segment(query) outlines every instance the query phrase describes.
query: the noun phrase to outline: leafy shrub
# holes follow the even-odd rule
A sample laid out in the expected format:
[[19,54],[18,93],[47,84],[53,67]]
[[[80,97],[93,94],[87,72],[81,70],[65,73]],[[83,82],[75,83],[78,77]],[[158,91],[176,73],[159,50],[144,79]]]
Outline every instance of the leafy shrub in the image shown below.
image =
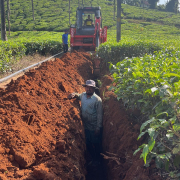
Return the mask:
[[179,143],[180,137],[180,70],[180,49],[170,48],[155,53],[154,55],[146,55],[143,57],[129,58],[119,62],[115,66],[111,63],[110,67],[112,71],[115,84],[112,88],[119,99],[122,99],[126,107],[139,109],[143,115],[140,121],[142,124],[140,131],[139,140],[143,135],[148,134],[147,144],[142,144],[135,152],[135,154],[142,149],[141,158],[143,158],[146,165],[148,166],[152,158],[155,158],[157,167],[165,169],[171,178],[179,178],[180,175],[178,169],[180,162],[180,147]]
[[1,45],[0,54],[0,72],[3,72],[11,68],[11,64],[13,64],[13,62],[18,60],[19,58],[25,54],[25,47],[24,45],[20,43],[10,42],[2,42],[1,40],[0,45]]
[[0,72],[4,72],[10,69],[12,64],[17,61],[21,57],[28,54],[32,54],[38,52],[38,53],[43,55],[52,54],[57,54],[57,53],[62,51],[62,39],[61,37],[62,33],[37,32],[33,31],[35,32],[12,32],[14,38],[13,41],[9,40],[6,42],[0,41],[1,48],[0,51]]

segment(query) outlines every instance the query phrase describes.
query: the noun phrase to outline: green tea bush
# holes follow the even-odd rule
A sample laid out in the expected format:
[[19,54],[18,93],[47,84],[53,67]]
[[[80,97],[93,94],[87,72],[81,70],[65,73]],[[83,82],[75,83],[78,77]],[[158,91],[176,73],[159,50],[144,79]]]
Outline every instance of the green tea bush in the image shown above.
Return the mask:
[[164,49],[151,55],[146,55],[142,57],[130,58],[125,59],[115,65],[110,64],[110,68],[116,85],[112,87],[118,99],[122,99],[126,107],[134,109],[135,108],[140,110],[143,116],[138,120],[141,125],[140,134],[138,138],[139,139],[144,135],[148,135],[147,143],[142,144],[135,152],[135,154],[142,149],[140,158],[143,158],[147,167],[152,159],[155,158],[156,163],[156,167],[166,170],[166,174],[171,178],[175,178],[176,179],[180,177],[179,167],[180,165],[180,98],[180,53],[179,49],[173,47]]
[[12,64],[15,62],[13,61],[17,61],[21,56],[25,55],[25,46],[23,44],[14,42],[4,42],[0,41],[0,47],[1,45],[0,54],[0,72],[3,72],[10,69]]
[[0,42],[1,49],[0,50],[0,71],[3,72],[7,71],[7,70],[11,69],[11,65],[15,62],[17,62],[19,58],[25,55],[32,54],[37,52],[42,55],[52,54],[53,55],[58,53],[62,51],[62,39],[61,37],[62,33],[39,32],[35,31],[34,32],[30,32],[26,31],[28,32],[12,32],[11,39],[13,35],[13,40],[9,40],[5,42],[1,41]]
[[109,43],[108,42],[101,45],[100,46],[97,50],[98,55],[103,58],[106,62],[114,62],[114,63],[122,60],[126,57],[134,57],[143,56],[146,54],[152,54],[155,52],[153,51],[158,51],[162,49],[163,48],[162,44],[161,44],[157,42],[139,41],[134,41],[136,40],[129,42],[127,41],[116,43],[115,42]]

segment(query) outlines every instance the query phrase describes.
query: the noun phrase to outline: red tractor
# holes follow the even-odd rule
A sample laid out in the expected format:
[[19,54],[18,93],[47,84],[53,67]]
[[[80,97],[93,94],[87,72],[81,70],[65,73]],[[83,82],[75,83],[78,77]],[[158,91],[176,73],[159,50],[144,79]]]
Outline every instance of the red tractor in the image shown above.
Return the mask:
[[101,8],[99,7],[78,7],[77,10],[76,14],[77,18],[76,25],[71,25],[70,31],[71,37],[70,41],[71,51],[73,50],[77,50],[80,48],[82,48],[86,50],[95,51],[96,47],[99,47],[99,44],[103,43],[107,41],[107,27],[106,25],[103,29],[102,27]]

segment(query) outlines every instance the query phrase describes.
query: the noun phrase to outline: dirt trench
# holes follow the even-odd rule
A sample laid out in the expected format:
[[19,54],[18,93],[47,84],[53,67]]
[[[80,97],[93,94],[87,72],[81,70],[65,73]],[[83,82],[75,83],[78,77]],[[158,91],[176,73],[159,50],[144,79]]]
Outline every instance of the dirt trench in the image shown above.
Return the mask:
[[[6,89],[0,89],[0,180],[12,180],[16,179],[21,180],[33,180],[37,179],[42,180],[81,180],[90,179],[91,175],[87,177],[85,154],[85,142],[84,133],[79,110],[80,104],[76,99],[68,100],[67,95],[72,92],[84,92],[82,85],[87,79],[92,78],[93,63],[89,54],[84,52],[66,53],[61,59],[44,63],[37,69],[31,70],[17,80],[13,80],[8,84]],[[104,115],[103,130],[103,151],[104,161],[102,174],[106,176],[108,180],[134,180],[159,179],[154,163],[152,162],[150,168],[145,168],[141,159],[139,159],[139,154],[133,157],[133,153],[140,143],[136,141],[139,131],[139,125],[133,125],[127,111],[123,107],[122,103],[118,102],[114,94],[108,90],[112,80],[105,70],[100,78],[102,84],[100,94],[103,100]],[[96,180],[93,176],[92,180]]]

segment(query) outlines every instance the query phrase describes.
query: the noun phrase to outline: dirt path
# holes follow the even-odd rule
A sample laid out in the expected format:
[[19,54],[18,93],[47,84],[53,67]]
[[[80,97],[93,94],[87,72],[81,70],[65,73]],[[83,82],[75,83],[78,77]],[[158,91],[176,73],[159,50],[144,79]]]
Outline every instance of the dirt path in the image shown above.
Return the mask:
[[[79,102],[76,100],[67,100],[67,95],[72,92],[84,92],[82,85],[87,79],[92,78],[92,71],[93,65],[89,54],[84,52],[77,52],[75,53],[66,53],[63,57],[52,62],[43,63],[38,69],[31,70],[17,80],[13,80],[8,84],[6,89],[0,88],[0,179],[5,180],[5,179],[12,180],[16,179],[21,180],[25,179],[30,180],[40,179],[47,180],[85,180],[86,172],[85,165],[86,161],[84,157],[85,145],[84,132],[79,113]],[[136,141],[139,131],[139,125],[133,126],[128,116],[128,112],[126,112],[121,103],[117,101],[113,93],[107,90],[113,80],[108,76],[101,76],[102,85],[100,94],[103,100],[104,112],[104,119],[103,144],[104,150],[103,154],[108,155],[104,163],[105,170],[99,174],[102,180],[102,173],[110,180],[119,180],[123,179],[130,180],[139,180],[158,179],[156,170],[154,164],[149,168],[144,168],[142,160],[139,160],[139,156],[133,156],[133,152],[138,146],[140,142]],[[95,180],[93,173],[87,179]]]

